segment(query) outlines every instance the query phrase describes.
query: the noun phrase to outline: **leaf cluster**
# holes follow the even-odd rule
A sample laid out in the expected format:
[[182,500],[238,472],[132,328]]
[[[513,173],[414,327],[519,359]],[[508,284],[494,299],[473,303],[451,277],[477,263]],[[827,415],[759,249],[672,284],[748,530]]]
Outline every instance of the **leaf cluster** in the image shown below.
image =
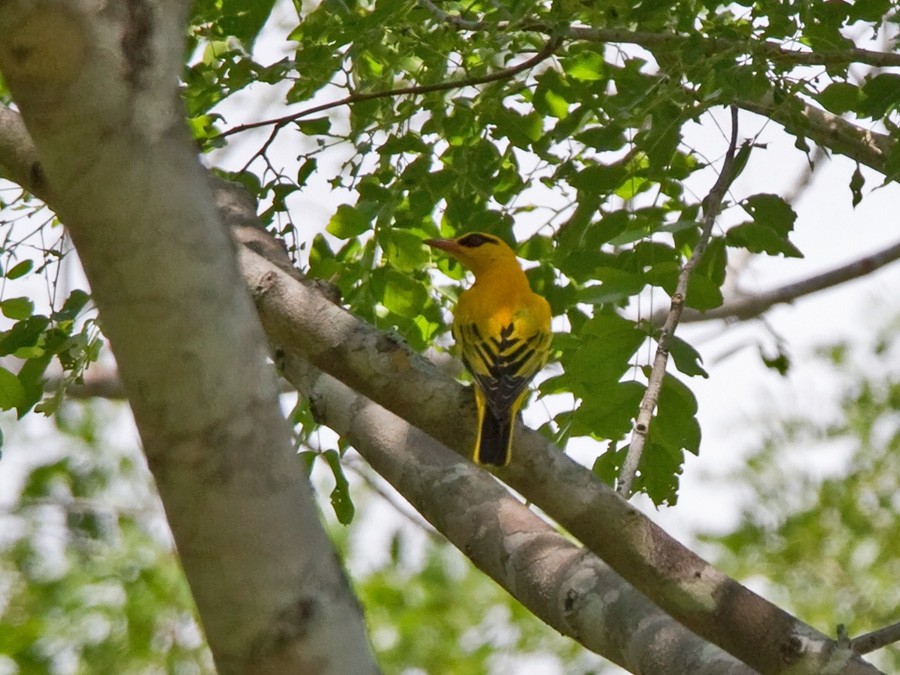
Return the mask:
[[[436,286],[421,239],[476,230],[492,232],[515,244],[515,234],[531,231],[518,247],[535,290],[547,297],[562,329],[555,343],[560,371],[541,386],[542,394],[570,392],[575,407],[556,416],[545,430],[562,443],[577,435],[608,441],[594,468],[607,481],[615,477],[646,381],[646,361],[659,330],[627,309],[656,289],[673,294],[679,271],[698,242],[704,200],[687,187],[715,171],[716,163],[687,144],[685,128],[710,121],[709,110],[734,102],[772,100],[798,119],[797,147],[807,150],[801,108],[807,102],[890,126],[899,100],[891,95],[898,75],[874,72],[851,83],[855,44],[844,35],[851,26],[879,27],[890,19],[888,2],[830,3],[826,10],[807,3],[682,1],[674,4],[552,2],[434,3],[414,0],[326,0],[309,10],[297,4],[286,57],[267,66],[253,59],[252,45],[262,25],[260,7],[234,3],[249,15],[238,31],[227,17],[217,21],[200,2],[193,29],[203,56],[187,70],[185,96],[202,147],[221,145],[241,128],[223,129],[215,106],[251,84],[283,82],[283,101],[309,110],[273,121],[268,138],[238,177],[268,206],[262,216],[282,235],[295,220],[290,204],[316,184],[351,196],[334,211],[323,234],[297,236],[309,274],[337,285],[348,308],[380,327],[398,332],[416,349],[426,349],[447,330],[445,307],[455,296],[463,271],[447,259],[433,261],[454,285]],[[732,188],[720,226],[690,279],[686,306],[701,310],[720,306],[729,256],[735,249],[766,255],[801,256],[790,238],[797,214],[774,191],[738,196]],[[679,339],[672,351],[676,371],[666,376],[658,413],[652,422],[640,485],[657,503],[674,502],[683,454],[700,450],[697,405],[683,378],[705,375],[697,350]],[[294,171],[274,160],[279,136],[290,133],[302,143]],[[738,174],[762,147],[748,139],[737,154]],[[814,68],[791,56],[798,43],[821,56]],[[550,46],[553,55],[524,72],[513,67]],[[337,163],[322,160],[337,145],[346,159]],[[574,30],[579,26],[606,32],[602,38]],[[862,186],[855,176],[854,199],[862,198]],[[313,103],[341,99],[336,109]]]

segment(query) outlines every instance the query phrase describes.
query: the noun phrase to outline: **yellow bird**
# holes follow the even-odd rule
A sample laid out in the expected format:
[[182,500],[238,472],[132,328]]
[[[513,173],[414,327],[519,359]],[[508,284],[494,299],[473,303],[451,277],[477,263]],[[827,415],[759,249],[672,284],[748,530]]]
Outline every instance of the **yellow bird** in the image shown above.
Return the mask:
[[445,251],[474,273],[475,283],[460,295],[454,314],[452,331],[465,365],[474,378],[479,423],[474,452],[475,463],[503,467],[510,461],[513,430],[518,412],[527,394],[527,385],[548,361],[551,339],[551,310],[546,300],[533,292],[514,252],[500,238],[484,233],[470,233],[455,239],[432,239],[424,241],[427,245]]

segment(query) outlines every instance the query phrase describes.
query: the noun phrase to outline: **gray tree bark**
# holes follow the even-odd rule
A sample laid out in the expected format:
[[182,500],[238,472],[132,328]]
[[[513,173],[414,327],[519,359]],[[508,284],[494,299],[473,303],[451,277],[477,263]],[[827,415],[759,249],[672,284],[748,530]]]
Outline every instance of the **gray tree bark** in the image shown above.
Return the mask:
[[[89,280],[105,335],[109,338],[216,665],[222,673],[375,673],[361,612],[320,523],[307,477],[294,453],[288,427],[280,411],[273,374],[266,362],[266,340],[236,264],[234,246],[220,221],[206,172],[199,165],[177,96],[186,3],[179,0],[133,0],[105,3],[88,0],[1,0],[0,5],[0,68],[33,140],[37,159],[19,173],[23,185],[45,197],[69,230]],[[6,109],[0,123],[7,133],[15,121]],[[0,167],[23,159],[9,152]]]

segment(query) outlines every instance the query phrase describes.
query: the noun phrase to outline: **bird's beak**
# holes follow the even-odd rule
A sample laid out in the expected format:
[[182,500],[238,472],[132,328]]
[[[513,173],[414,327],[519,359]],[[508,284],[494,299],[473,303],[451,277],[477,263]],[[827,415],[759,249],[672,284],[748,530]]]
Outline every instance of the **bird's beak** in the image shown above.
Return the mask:
[[440,249],[452,254],[459,250],[459,246],[453,239],[427,239],[423,243],[431,247]]

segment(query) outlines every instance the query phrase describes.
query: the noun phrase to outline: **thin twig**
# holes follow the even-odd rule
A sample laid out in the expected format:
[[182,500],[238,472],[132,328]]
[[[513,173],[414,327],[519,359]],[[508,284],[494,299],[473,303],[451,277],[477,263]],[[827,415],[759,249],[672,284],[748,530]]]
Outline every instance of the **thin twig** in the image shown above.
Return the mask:
[[626,458],[620,471],[617,488],[618,493],[627,499],[631,495],[633,482],[641,459],[652,417],[656,407],[667,365],[670,343],[682,313],[690,275],[708,246],[715,221],[720,211],[724,197],[733,177],[733,168],[738,136],[737,107],[731,106],[732,129],[730,141],[718,178],[703,202],[704,220],[700,236],[691,256],[681,268],[667,318],[658,338],[658,345],[647,387],[642,400]]
[[893,643],[900,641],[900,622],[897,622],[866,634],[862,635],[851,640],[851,649],[859,655],[870,653]]
[[439,533],[402,495],[394,489],[389,489],[380,475],[376,473],[361,459],[356,460],[344,455],[341,461],[357,474],[366,485],[370,489],[392,507],[412,525],[425,534],[433,543],[438,544],[446,543],[445,539]]
[[534,56],[518,64],[487,75],[424,85],[407,86],[388,90],[352,94],[341,99],[302,110],[279,117],[238,125],[221,133],[219,139],[257,128],[272,126],[279,130],[291,123],[313,114],[361,102],[404,95],[418,95],[480,85],[507,79],[532,68],[551,56],[559,46],[560,40],[553,38]]

